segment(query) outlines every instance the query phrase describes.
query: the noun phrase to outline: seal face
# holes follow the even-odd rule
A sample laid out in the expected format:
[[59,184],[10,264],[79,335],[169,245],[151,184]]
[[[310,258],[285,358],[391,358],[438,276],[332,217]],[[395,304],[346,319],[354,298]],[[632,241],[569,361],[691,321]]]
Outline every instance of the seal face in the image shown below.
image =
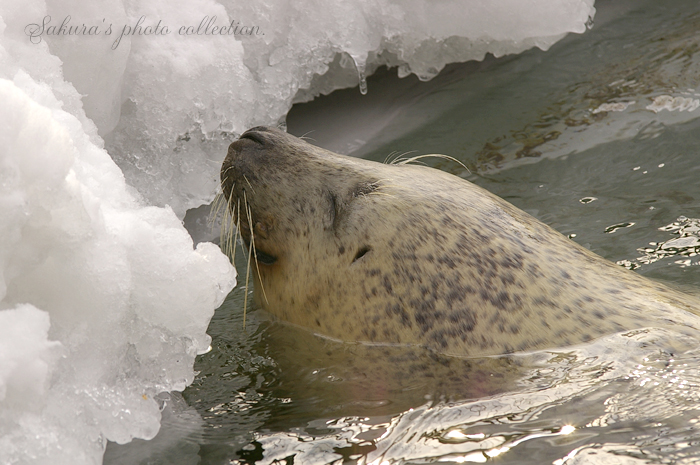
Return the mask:
[[283,320],[339,340],[420,345],[448,355],[471,356],[494,355],[584,343],[600,335],[649,326],[668,326],[696,336],[698,301],[652,282],[600,258],[534,218],[470,182],[432,168],[412,165],[387,165],[331,153],[274,128],[256,126],[230,145],[222,170],[222,188],[246,244],[254,246],[254,294],[257,304]]

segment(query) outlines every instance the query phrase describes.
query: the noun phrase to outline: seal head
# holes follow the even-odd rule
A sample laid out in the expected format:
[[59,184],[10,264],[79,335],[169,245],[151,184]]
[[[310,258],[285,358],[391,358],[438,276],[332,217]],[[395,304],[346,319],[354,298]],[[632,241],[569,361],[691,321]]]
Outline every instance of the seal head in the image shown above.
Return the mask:
[[258,268],[253,271],[255,301],[267,311],[291,323],[338,340],[421,345],[449,355],[470,356],[493,355],[577,344],[608,333],[658,324],[684,328],[694,327],[697,301],[605,261],[512,205],[459,177],[426,167],[406,164],[388,165],[332,153],[274,128],[255,127],[231,144],[221,170],[223,191],[247,245],[253,245]]

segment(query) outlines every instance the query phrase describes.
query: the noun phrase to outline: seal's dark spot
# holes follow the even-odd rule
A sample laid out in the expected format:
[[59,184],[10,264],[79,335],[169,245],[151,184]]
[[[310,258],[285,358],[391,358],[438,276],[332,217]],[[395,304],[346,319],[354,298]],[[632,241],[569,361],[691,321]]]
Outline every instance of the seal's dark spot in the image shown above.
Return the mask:
[[445,265],[450,269],[454,269],[456,266],[455,260],[450,256],[440,256],[437,261],[441,264]]
[[450,290],[446,296],[446,301],[448,305],[452,308],[457,302],[463,302],[465,295],[464,297],[465,291],[459,288]]
[[392,285],[390,280],[388,276],[385,275],[383,278],[383,282],[382,283],[384,287],[389,294],[392,294]]

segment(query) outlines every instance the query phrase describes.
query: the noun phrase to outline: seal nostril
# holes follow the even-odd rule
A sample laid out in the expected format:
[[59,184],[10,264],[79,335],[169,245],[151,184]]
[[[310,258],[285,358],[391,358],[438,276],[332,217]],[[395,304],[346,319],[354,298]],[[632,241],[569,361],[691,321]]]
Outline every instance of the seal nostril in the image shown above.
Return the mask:
[[357,253],[353,260],[353,263],[364,256],[364,255],[368,253],[371,249],[369,246],[365,246],[361,248],[360,248]]
[[264,145],[265,141],[263,137],[259,133],[255,132],[251,132],[250,130],[242,134],[239,138],[239,140],[244,139],[252,140],[253,141],[259,144]]

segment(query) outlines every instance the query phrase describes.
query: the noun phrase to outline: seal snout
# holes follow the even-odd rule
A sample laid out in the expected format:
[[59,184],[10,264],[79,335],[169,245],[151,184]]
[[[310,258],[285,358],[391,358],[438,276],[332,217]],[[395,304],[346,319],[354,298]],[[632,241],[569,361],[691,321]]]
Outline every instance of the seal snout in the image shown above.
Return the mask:
[[256,166],[266,158],[264,151],[270,148],[269,139],[265,135],[263,131],[259,131],[260,128],[254,128],[245,132],[236,140],[229,145],[228,153],[222,166],[221,175],[222,184],[225,190],[230,181],[247,176],[249,181],[256,176]]
[[228,153],[221,169],[221,179],[222,193],[227,202],[232,222],[237,228],[246,248],[250,248],[256,261],[263,265],[274,265],[278,259],[278,252],[267,243],[275,228],[274,218],[267,210],[267,199],[270,194],[266,189],[266,184],[263,180],[270,175],[270,167],[276,164],[270,162],[270,151],[275,145],[276,130],[264,127],[256,127],[246,131],[236,140],[229,145]]
[[259,126],[250,129],[241,134],[238,139],[234,141],[229,145],[227,157],[224,162],[224,168],[229,167],[239,172],[251,171],[248,173],[241,174],[252,175],[256,170],[247,165],[258,165],[265,162],[269,157],[269,152],[275,145],[275,138],[279,130],[263,126]]

